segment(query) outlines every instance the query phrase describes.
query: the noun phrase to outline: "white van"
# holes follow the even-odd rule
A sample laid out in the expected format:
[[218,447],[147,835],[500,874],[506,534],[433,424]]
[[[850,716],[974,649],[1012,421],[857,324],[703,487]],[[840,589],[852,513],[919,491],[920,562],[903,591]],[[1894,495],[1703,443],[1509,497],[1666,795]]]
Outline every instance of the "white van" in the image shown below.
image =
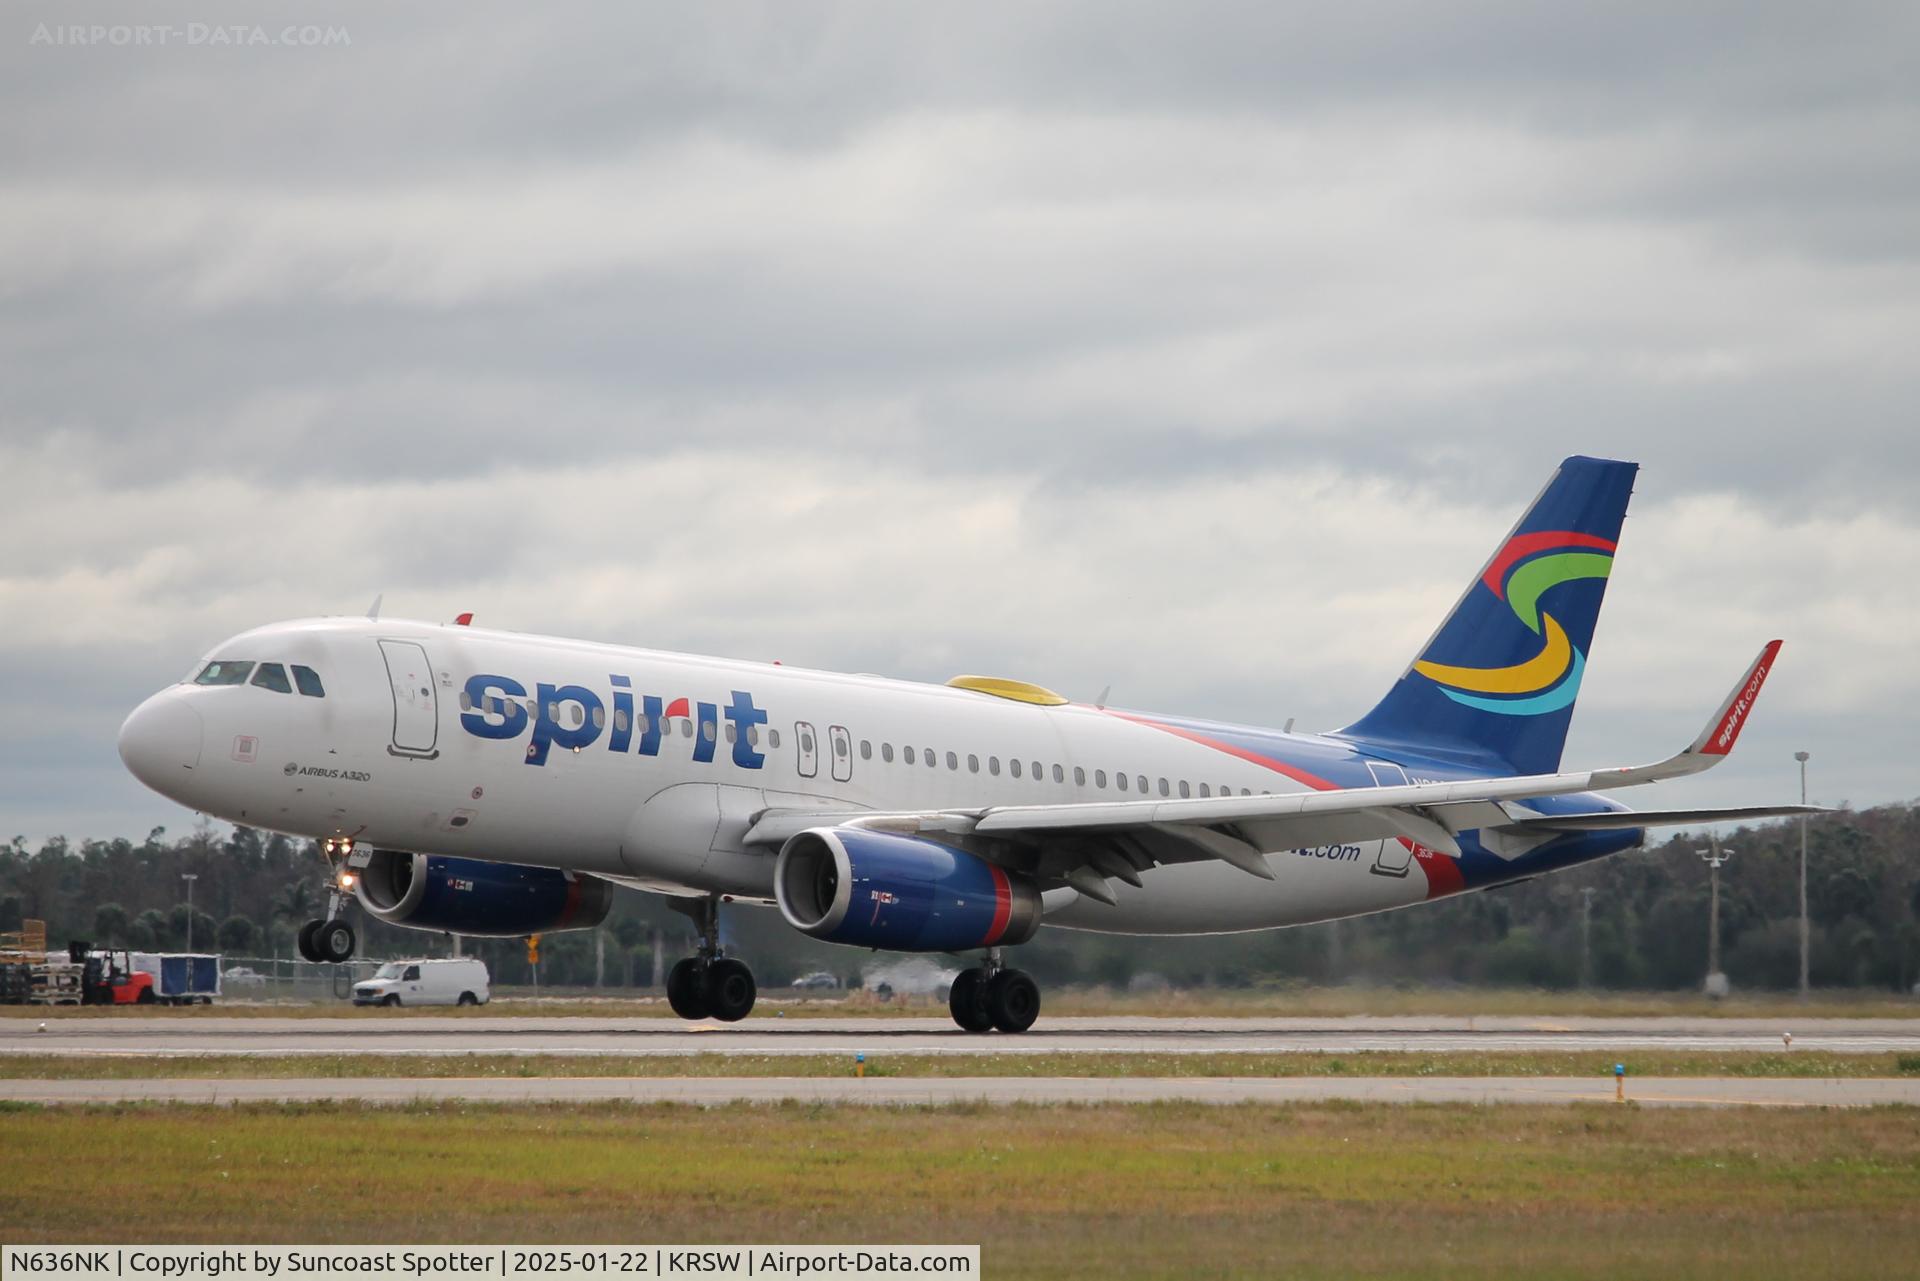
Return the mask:
[[490,1001],[489,977],[485,964],[476,958],[426,959],[393,961],[383,964],[370,979],[354,984],[352,1000],[355,1005],[409,1006],[422,1005],[480,1005]]

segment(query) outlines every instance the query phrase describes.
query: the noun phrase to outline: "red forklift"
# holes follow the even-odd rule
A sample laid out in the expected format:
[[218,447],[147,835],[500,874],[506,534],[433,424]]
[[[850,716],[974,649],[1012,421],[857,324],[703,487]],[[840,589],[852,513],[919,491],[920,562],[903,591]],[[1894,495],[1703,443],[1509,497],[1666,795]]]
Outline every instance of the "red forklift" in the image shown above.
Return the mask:
[[152,1004],[157,1000],[152,973],[134,971],[129,950],[92,950],[89,943],[73,943],[69,949],[70,960],[82,965],[82,1001],[88,1005]]

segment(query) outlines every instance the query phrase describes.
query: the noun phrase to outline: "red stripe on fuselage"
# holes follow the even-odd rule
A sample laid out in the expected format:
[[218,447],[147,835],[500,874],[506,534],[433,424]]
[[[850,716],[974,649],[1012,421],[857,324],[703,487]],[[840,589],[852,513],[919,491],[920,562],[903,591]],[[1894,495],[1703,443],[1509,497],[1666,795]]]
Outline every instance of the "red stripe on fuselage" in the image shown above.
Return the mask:
[[[1323,791],[1343,790],[1335,783],[1279,761],[1198,733],[1143,717],[1101,708],[1109,715],[1161,730],[1275,771],[1315,789]],[[1456,859],[1418,844],[1408,838],[1395,838],[1411,850],[1426,875],[1428,887],[1427,898],[1431,899],[1458,892],[1465,888],[1464,876]]]
[[1004,934],[1010,921],[1011,911],[1011,893],[1009,878],[998,866],[988,865],[988,869],[992,877],[995,896],[995,910],[991,925],[980,945],[989,946],[995,945]]
[[1614,552],[1618,547],[1615,542],[1597,536],[1568,531],[1540,531],[1514,536],[1499,552],[1483,574],[1481,580],[1495,596],[1504,599],[1504,583],[1506,570],[1515,562],[1524,557],[1549,548],[1582,547]]
[[1270,769],[1296,781],[1320,791],[1341,790],[1337,784],[1277,760],[1189,730],[1144,717],[1102,708],[1109,715],[1164,731],[1257,765]]

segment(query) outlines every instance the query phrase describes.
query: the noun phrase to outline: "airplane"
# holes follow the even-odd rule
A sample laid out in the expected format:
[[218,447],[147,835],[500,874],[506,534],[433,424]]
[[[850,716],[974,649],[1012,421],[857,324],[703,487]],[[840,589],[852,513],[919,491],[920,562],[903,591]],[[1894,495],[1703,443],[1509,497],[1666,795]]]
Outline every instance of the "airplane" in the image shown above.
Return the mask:
[[1648,827],[1808,813],[1806,805],[1633,811],[1605,793],[1708,770],[1731,752],[1781,649],[1769,641],[1691,745],[1652,765],[1562,771],[1562,751],[1637,471],[1636,463],[1568,457],[1382,699],[1352,725],[1322,733],[1279,731],[1079,703],[1025,681],[965,675],[937,685],[482,629],[467,614],[447,624],[335,616],[277,623],[227,639],[126,718],[117,745],[128,770],[156,792],[221,819],[319,840],[334,880],[325,915],[302,926],[299,948],[310,960],[344,962],[356,948],[347,902],[392,925],[466,936],[517,937],[599,925],[619,884],[663,895],[698,926],[698,949],[671,968],[667,996],[679,1016],[738,1021],[755,1005],[754,976],[718,939],[721,902],[771,903],[802,934],[850,946],[973,958],[950,987],[951,1017],[966,1032],[1025,1032],[1040,1012],[1040,988],[1003,955],[1046,927],[1132,935],[1193,935],[1265,930],[1389,910],[1563,870],[1642,844]]

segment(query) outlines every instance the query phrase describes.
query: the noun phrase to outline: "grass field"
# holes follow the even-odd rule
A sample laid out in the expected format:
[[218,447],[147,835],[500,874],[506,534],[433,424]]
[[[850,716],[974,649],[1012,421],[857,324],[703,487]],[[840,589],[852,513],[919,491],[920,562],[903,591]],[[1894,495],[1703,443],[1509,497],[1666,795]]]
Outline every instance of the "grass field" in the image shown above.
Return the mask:
[[[0,1079],[309,1078],[402,1077],[824,1077],[853,1075],[853,1054],[831,1055],[431,1055],[147,1056],[146,1055],[0,1055]],[[866,1075],[878,1077],[967,1077],[990,1076],[1078,1077],[1534,1076],[1611,1078],[1618,1055],[1601,1052],[1417,1053],[1369,1051],[1354,1053],[1198,1053],[866,1054]],[[1870,1078],[1920,1075],[1920,1054],[1863,1054],[1652,1051],[1625,1056],[1633,1076],[1780,1078]]]
[[1398,1276],[1661,1277],[1911,1276],[1920,1250],[1920,1120],[1912,1111],[1644,1111],[1629,1107],[1512,1108],[1327,1106],[872,1109],[818,1107],[442,1106],[366,1109],[349,1106],[0,1109],[0,1143],[10,1174],[0,1185],[0,1239],[30,1241],[982,1242],[986,1277]]
[[[1206,1017],[1481,1016],[1493,1017],[1920,1018],[1920,1000],[1889,993],[1850,991],[1818,992],[1805,1002],[1789,993],[1739,995],[1715,1001],[1695,993],[1577,993],[1531,989],[1385,988],[1337,986],[1292,989],[1206,990],[1135,994],[1096,989],[1047,991],[1042,1016]],[[426,1010],[357,1008],[344,1001],[270,1003],[229,1000],[209,1007],[143,1007],[138,1013],[189,1019],[207,1017],[356,1017],[382,1019],[426,1016],[674,1017],[663,998],[636,995],[547,997],[535,1000],[505,993],[487,1006],[465,1011],[442,1007]],[[784,1013],[794,1017],[946,1017],[945,1002],[923,995],[883,1002],[863,992],[839,998],[793,997],[771,989],[762,993],[754,1019]],[[0,1017],[45,1019],[115,1017],[131,1012],[125,1008],[0,1006]]]

